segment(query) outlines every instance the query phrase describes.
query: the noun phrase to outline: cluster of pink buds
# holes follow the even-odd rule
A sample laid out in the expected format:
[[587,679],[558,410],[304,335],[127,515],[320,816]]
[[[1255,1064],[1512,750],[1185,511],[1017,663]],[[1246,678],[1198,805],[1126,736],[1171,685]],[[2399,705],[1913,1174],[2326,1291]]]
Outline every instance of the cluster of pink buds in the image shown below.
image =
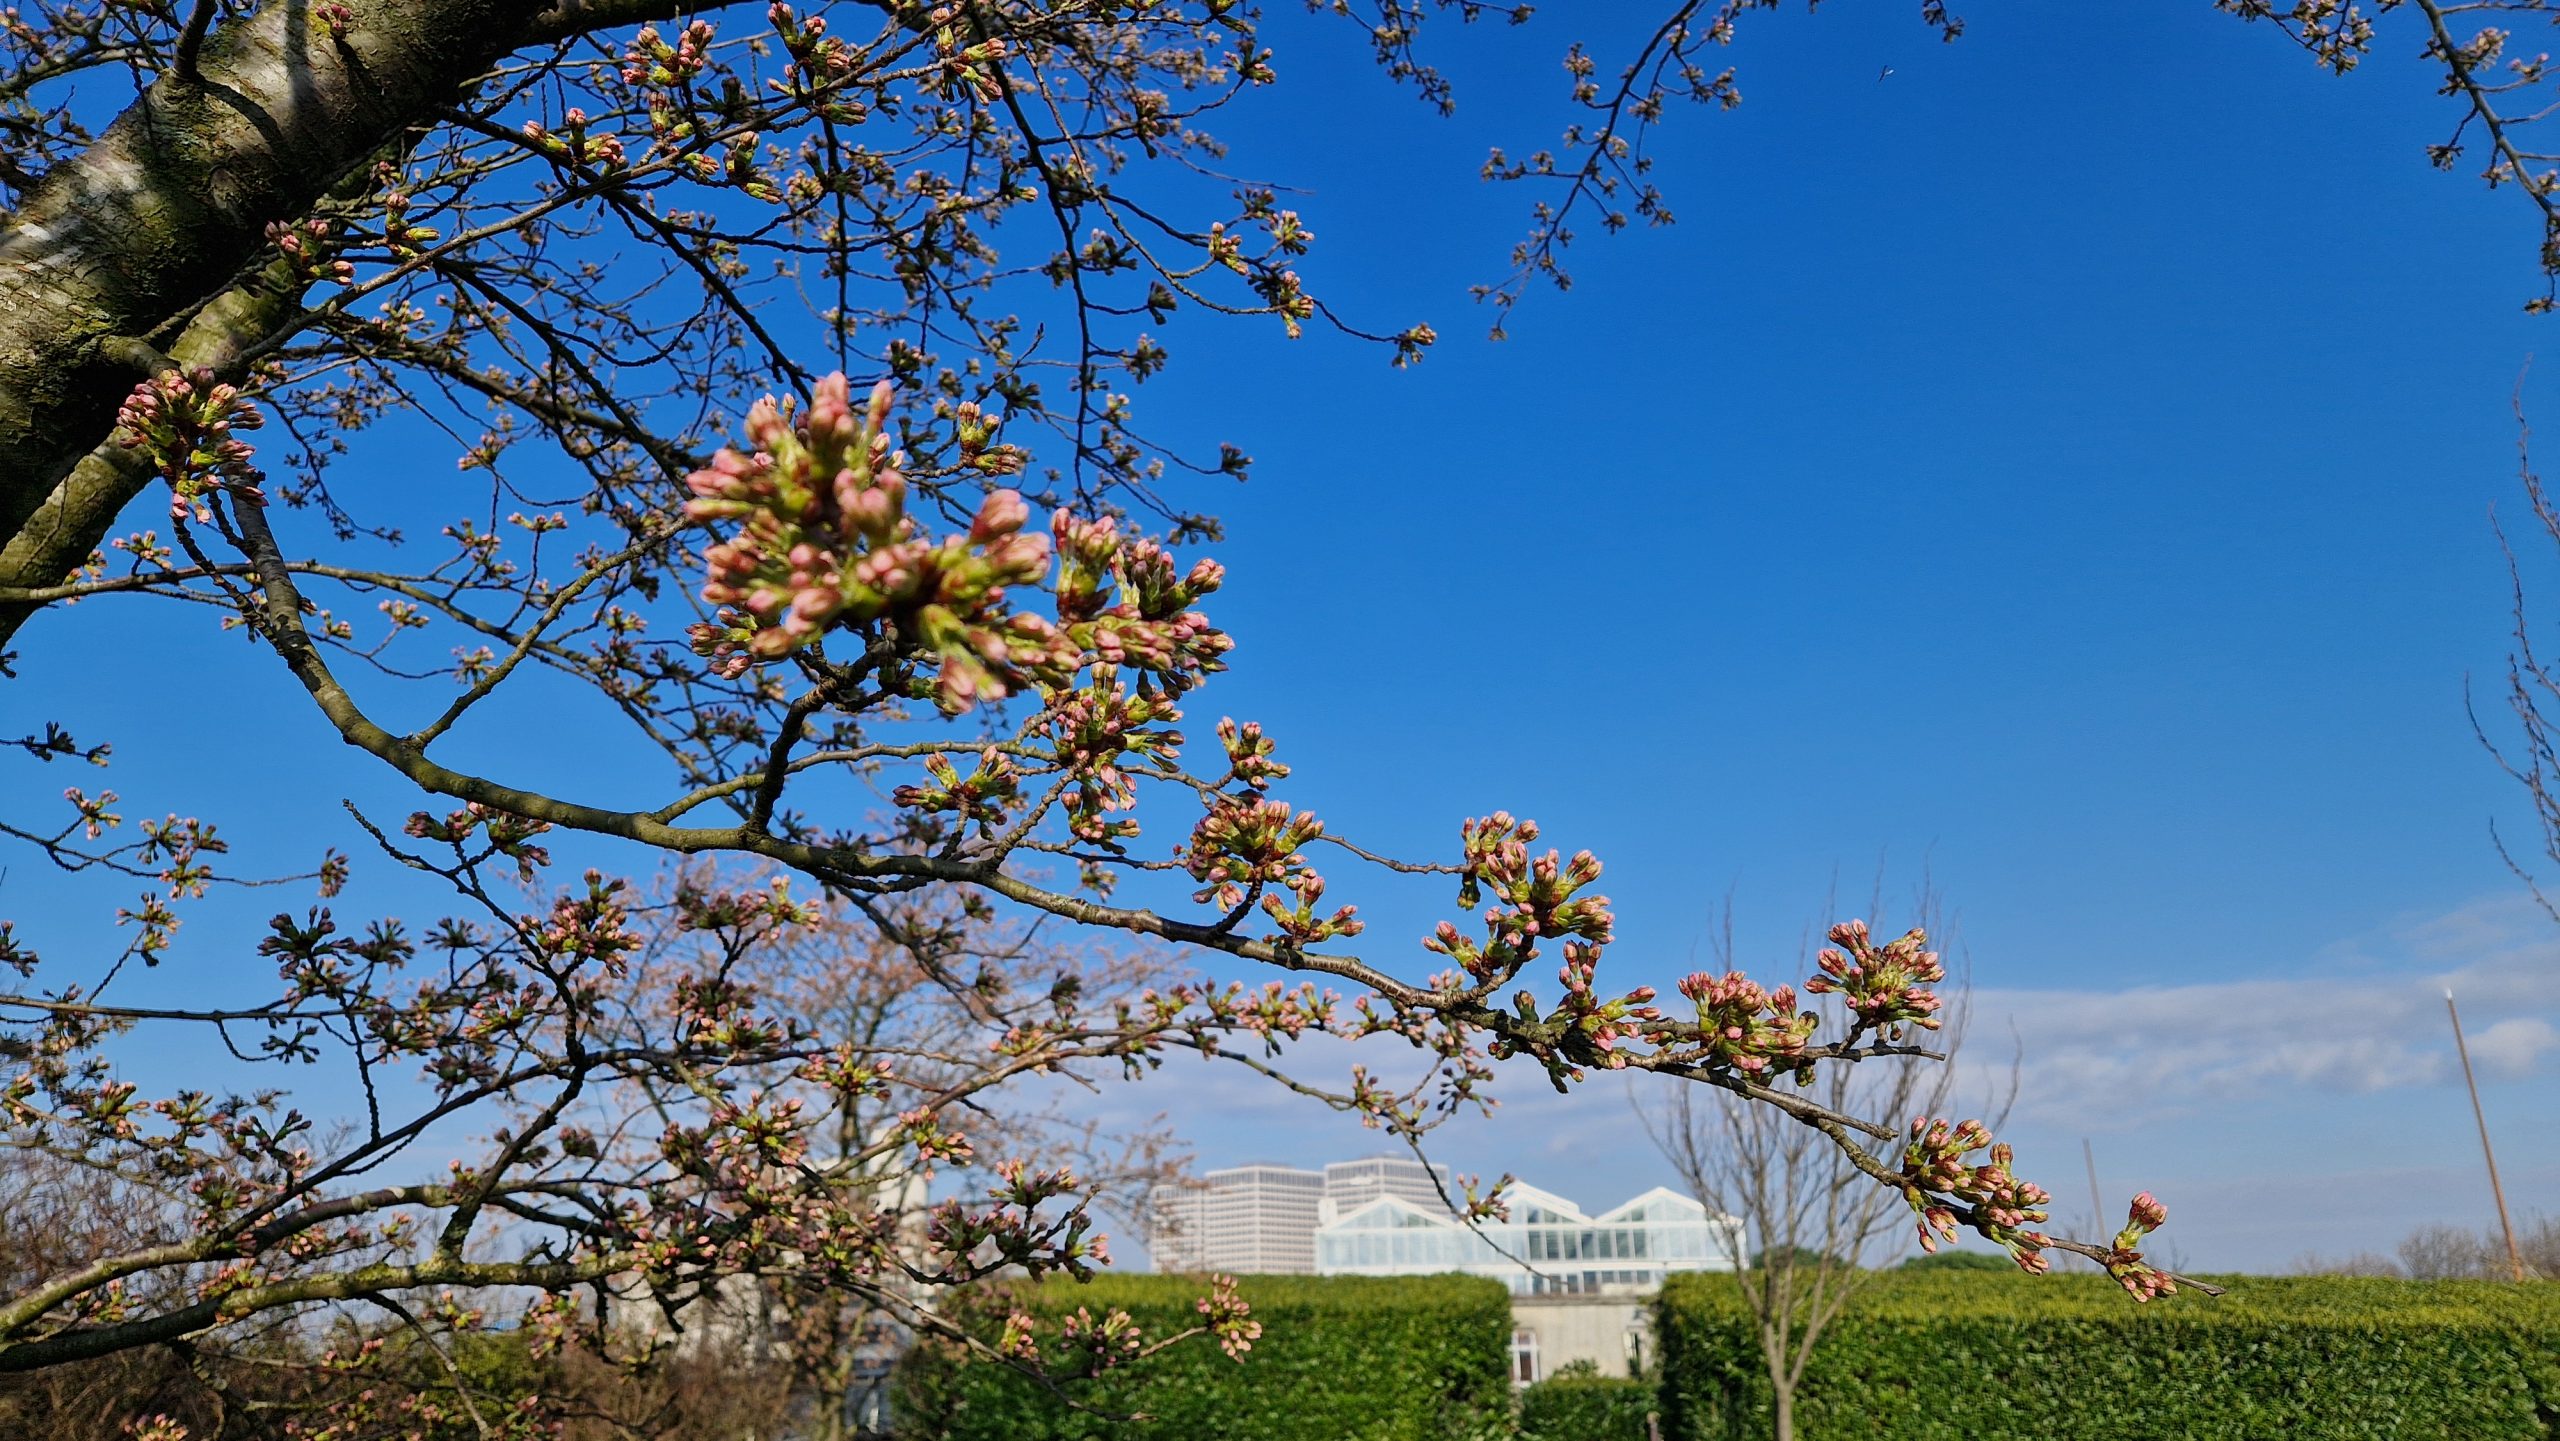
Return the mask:
[[1660,1018],[1660,1011],[1650,1004],[1657,993],[1650,987],[1640,987],[1614,998],[1600,996],[1595,987],[1600,947],[1580,941],[1566,941],[1559,976],[1565,996],[1548,1019],[1563,1022],[1606,1057],[1610,1069],[1623,1068],[1627,1056],[1615,1048],[1620,1039],[1638,1035]]
[[1219,1025],[1236,1027],[1268,1040],[1301,1038],[1310,1029],[1321,1030],[1333,1026],[1340,997],[1333,991],[1321,991],[1311,981],[1292,987],[1275,979],[1252,991],[1232,982],[1225,990],[1202,995],[1202,1009]]
[[733,607],[721,607],[712,621],[694,623],[687,628],[688,645],[694,654],[710,662],[706,668],[710,674],[724,680],[737,678],[753,668],[755,658],[749,647],[759,629],[745,613]]
[[1485,887],[1513,909],[1506,912],[1497,906],[1487,920],[1523,937],[1577,937],[1603,945],[1611,939],[1613,921],[1607,897],[1578,894],[1598,879],[1603,866],[1589,850],[1579,852],[1566,863],[1555,849],[1532,861],[1527,846],[1540,835],[1535,822],[1517,821],[1500,811],[1491,817],[1462,823],[1461,907],[1481,904]]
[[1828,932],[1832,944],[1816,956],[1821,973],[1808,980],[1804,989],[1811,994],[1839,993],[1860,1027],[1876,1029],[1891,1037],[1906,1023],[1936,1030],[1942,1023],[1935,1017],[1942,1000],[1928,988],[1946,978],[1939,954],[1928,950],[1926,933],[1916,928],[1882,947],[1871,944],[1868,928],[1862,919],[1838,923]]
[[[1940,1240],[1952,1240],[1958,1227],[1955,1213],[1938,1196],[1971,1206],[1975,1231],[2007,1248],[2020,1267],[2032,1274],[2043,1272],[2049,1264],[2042,1251],[2050,1239],[2026,1226],[2047,1220],[2050,1195],[2044,1189],[2013,1175],[2013,1152],[2006,1143],[1993,1143],[1989,1129],[1975,1119],[1953,1124],[1924,1116],[1913,1120],[1903,1170],[1905,1197],[1920,1215],[1919,1234],[1924,1250],[1934,1251]],[[1965,1158],[1988,1146],[1987,1161],[1970,1165]]]
[[802,1030],[779,1018],[758,1011],[756,990],[729,978],[714,974],[682,977],[675,981],[669,1003],[670,1016],[688,1048],[736,1057],[768,1054],[802,1037]]
[[928,1164],[937,1161],[965,1161],[974,1151],[965,1134],[944,1127],[938,1114],[929,1108],[919,1107],[898,1114],[896,1134],[898,1140],[915,1147],[919,1161]]
[[1020,447],[995,442],[994,435],[1002,423],[1001,417],[988,415],[974,402],[962,402],[953,408],[954,432],[961,462],[966,467],[990,476],[1007,476],[1021,473],[1029,458]]
[[655,26],[644,26],[625,48],[620,74],[626,84],[665,90],[686,85],[705,68],[715,32],[711,22],[696,19],[686,25],[672,45],[663,39]]
[[1314,945],[1339,937],[1357,936],[1366,925],[1355,917],[1356,906],[1338,906],[1328,917],[1320,908],[1326,882],[1312,869],[1303,869],[1284,883],[1295,903],[1286,905],[1274,894],[1265,894],[1259,904],[1284,938],[1299,945]]
[[563,959],[600,962],[612,976],[622,975],[629,954],[640,947],[642,939],[628,928],[627,887],[623,881],[591,868],[583,875],[583,890],[562,893],[544,919],[526,918],[525,927],[543,953]]
[[952,24],[957,12],[950,6],[939,6],[929,13],[928,19],[936,26],[934,37],[936,54],[945,76],[946,87],[965,86],[982,102],[994,103],[1006,93],[1001,79],[1002,65],[1010,50],[1002,36],[967,44],[967,36]]
[[1177,574],[1171,554],[1155,541],[1125,537],[1112,517],[1086,521],[1060,510],[1051,519],[1060,564],[1056,590],[1058,620],[1074,643],[1103,664],[1136,670],[1175,696],[1199,683],[1205,674],[1226,668],[1222,658],[1234,643],[1191,606],[1223,583],[1224,569],[1211,559],[1197,560],[1187,573]]
[[78,814],[78,824],[88,839],[99,839],[105,830],[121,825],[122,816],[107,809],[120,798],[114,790],[106,790],[93,797],[77,787],[68,787],[62,793]]
[[675,922],[680,929],[688,931],[763,931],[817,926],[824,912],[815,902],[799,902],[792,899],[788,877],[775,876],[763,887],[715,888],[697,884],[689,877],[680,877],[673,897]]
[[842,40],[826,34],[827,20],[821,15],[799,21],[790,5],[776,2],[768,7],[768,18],[790,59],[777,90],[810,105],[817,117],[842,124],[860,124],[867,112],[866,107],[846,96],[847,84],[864,58],[862,53]]
[[1537,840],[1541,832],[1534,821],[1518,821],[1507,812],[1496,812],[1492,817],[1461,822],[1462,855],[1458,904],[1471,910],[1482,903],[1481,886],[1488,874],[1510,874],[1526,867],[1527,846]]
[[[754,450],[722,449],[708,468],[689,475],[688,519],[700,524],[739,523],[739,531],[706,551],[705,601],[742,610],[754,626],[744,648],[763,660],[787,655],[833,626],[887,621],[902,640],[941,658],[934,696],[945,711],[956,712],[1035,682],[1062,684],[1079,663],[1076,645],[1039,616],[1007,611],[1005,586],[1039,581],[1049,567],[1046,538],[1021,532],[1029,509],[1014,491],[991,491],[966,534],[928,542],[906,511],[907,483],[884,430],[893,388],[881,381],[860,413],[852,408],[847,380],[839,373],[820,381],[805,417],[796,418],[770,397],[753,407],[745,425]],[[696,635],[697,650],[723,638]]]
[[1007,1359],[1024,1362],[1037,1362],[1040,1352],[1037,1338],[1038,1322],[1031,1314],[1017,1308],[1010,1311],[995,1346],[998,1353]]
[[1240,726],[1231,718],[1223,718],[1216,729],[1230,765],[1230,777],[1237,783],[1258,791],[1267,789],[1271,782],[1289,776],[1291,767],[1271,760],[1276,744],[1263,733],[1260,722],[1247,722]]
[[1262,1333],[1261,1323],[1250,1319],[1250,1306],[1238,1293],[1235,1278],[1223,1274],[1213,1276],[1211,1293],[1194,1303],[1208,1329],[1227,1356],[1239,1362]]
[[884,1059],[874,1060],[862,1056],[852,1042],[843,1042],[833,1049],[808,1057],[794,1073],[797,1080],[824,1087],[849,1101],[855,1098],[885,1098],[890,1094],[894,1071],[893,1063]]
[[1768,992],[1737,969],[1719,976],[1696,972],[1679,981],[1678,990],[1697,1006],[1699,1037],[1707,1062],[1762,1080],[1790,1072],[1803,1079],[1811,1068],[1803,1053],[1821,1019],[1813,1012],[1798,1010],[1796,993],[1785,985]]
[[531,844],[531,838],[551,830],[550,823],[495,809],[480,802],[471,802],[439,819],[423,811],[413,812],[404,825],[404,833],[412,837],[446,843],[459,848],[476,833],[484,834],[488,852],[516,861],[520,879],[530,882],[537,867],[550,864],[550,855],[546,847]]
[[807,1159],[806,1124],[800,1116],[801,1102],[795,1097],[774,1103],[761,1099],[745,1104],[717,1102],[707,1111],[704,1144],[705,1153],[731,1173],[750,1172],[764,1168],[799,1168]]
[[2138,1303],[2177,1292],[2176,1281],[2167,1273],[2145,1264],[2138,1246],[2148,1234],[2166,1224],[2166,1207],[2147,1191],[2137,1195],[2130,1204],[2127,1224],[2112,1240],[2110,1251],[2103,1263],[2106,1270]]
[[355,267],[349,262],[335,257],[335,246],[331,239],[334,226],[325,219],[313,218],[296,225],[286,222],[270,222],[265,231],[268,242],[275,246],[299,283],[331,282],[343,285],[352,282]]
[[1079,688],[1052,692],[1040,724],[1054,740],[1056,761],[1073,783],[1067,798],[1070,827],[1079,840],[1114,841],[1138,834],[1135,819],[1108,820],[1107,814],[1133,808],[1137,799],[1134,783],[1121,757],[1134,756],[1165,762],[1177,758],[1185,737],[1179,732],[1149,728],[1180,721],[1181,713],[1166,696],[1133,692],[1121,683],[1116,670],[1104,666]]
[[981,750],[977,765],[965,778],[948,756],[937,753],[926,757],[925,768],[933,783],[929,786],[902,785],[893,792],[894,805],[927,813],[947,811],[984,829],[1001,824],[1019,795],[1020,771],[1013,761],[992,745]]
[[1097,1321],[1086,1308],[1080,1307],[1073,1315],[1063,1319],[1061,1339],[1067,1350],[1080,1356],[1089,1374],[1097,1374],[1136,1358],[1144,1346],[1143,1331],[1125,1311],[1113,1310]]
[[213,514],[206,496],[212,491],[227,491],[254,502],[263,500],[251,447],[232,432],[262,427],[264,417],[236,387],[216,380],[210,369],[200,367],[162,372],[134,387],[116,417],[124,448],[141,450],[155,471],[172,486],[171,519],[210,522]]
[[1306,868],[1299,850],[1322,835],[1323,823],[1310,812],[1294,811],[1283,801],[1220,794],[1179,853],[1189,875],[1205,883],[1193,899],[1232,908],[1243,904],[1248,888],[1288,883]]
[[555,132],[537,121],[527,121],[521,129],[526,139],[554,158],[609,169],[621,167],[628,162],[623,143],[618,135],[589,136],[590,118],[583,108],[572,107],[565,112],[559,129]]

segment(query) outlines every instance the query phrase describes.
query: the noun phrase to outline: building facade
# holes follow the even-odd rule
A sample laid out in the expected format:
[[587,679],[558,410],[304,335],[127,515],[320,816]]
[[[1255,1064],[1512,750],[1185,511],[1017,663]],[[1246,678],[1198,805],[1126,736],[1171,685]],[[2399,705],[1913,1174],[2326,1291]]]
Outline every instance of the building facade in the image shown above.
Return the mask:
[[1515,1385],[1534,1384],[1573,1364],[1587,1363],[1601,1376],[1626,1377],[1640,1375],[1655,1356],[1650,1299],[1639,1295],[1590,1294],[1514,1295],[1511,1301],[1513,1327],[1509,1364]]
[[1319,1224],[1327,1223],[1382,1197],[1395,1196],[1429,1212],[1445,1212],[1449,1206],[1444,1196],[1456,1196],[1447,1166],[1430,1166],[1412,1158],[1389,1155],[1327,1164],[1322,1173],[1324,1185]]
[[1210,1186],[1204,1179],[1188,1177],[1156,1188],[1149,1200],[1147,1246],[1154,1271],[1168,1273],[1190,1273],[1210,1270],[1205,1244]]
[[1359,1275],[1474,1274],[1502,1281],[1516,1297],[1650,1294],[1673,1271],[1732,1269],[1741,1250],[1741,1225],[1678,1193],[1658,1187],[1594,1217],[1554,1193],[1521,1184],[1510,1191],[1510,1219],[1470,1225],[1451,1212],[1444,1197],[1447,1172],[1406,1157],[1385,1156],[1333,1163],[1320,1172],[1263,1163],[1219,1170],[1158,1192],[1149,1224],[1148,1247],[1157,1271]]
[[1712,1215],[1694,1199],[1658,1187],[1595,1217],[1555,1194],[1522,1184],[1510,1193],[1510,1219],[1470,1226],[1437,1206],[1426,1208],[1394,1195],[1383,1196],[1333,1218],[1314,1233],[1315,1267],[1319,1274],[1386,1275],[1458,1272],[1499,1279],[1517,1296],[1572,1295],[1634,1295],[1653,1291],[1673,1271],[1730,1270],[1742,1248],[1742,1226],[1732,1217]]
[[1212,1271],[1241,1274],[1306,1274],[1315,1270],[1313,1235],[1321,1220],[1326,1178],[1322,1172],[1259,1164],[1208,1172],[1198,1180],[1161,1190],[1149,1226],[1149,1251],[1158,1272]]

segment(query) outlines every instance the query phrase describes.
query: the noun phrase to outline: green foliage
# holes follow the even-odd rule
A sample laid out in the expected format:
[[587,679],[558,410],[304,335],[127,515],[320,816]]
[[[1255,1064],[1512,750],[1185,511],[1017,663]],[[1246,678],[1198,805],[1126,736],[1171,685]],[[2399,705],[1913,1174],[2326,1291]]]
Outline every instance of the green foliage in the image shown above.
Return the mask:
[[1773,1266],[1811,1271],[1818,1271],[1825,1268],[1850,1269],[1846,1264],[1813,1248],[1798,1245],[1772,1250],[1765,1249],[1755,1252],[1749,1259],[1749,1266],[1755,1270]]
[[[951,1345],[918,1345],[900,1365],[894,1403],[904,1441],[1197,1441],[1500,1441],[1510,1435],[1512,1399],[1507,1367],[1511,1323],[1508,1294],[1496,1281],[1452,1276],[1384,1278],[1249,1276],[1238,1287],[1265,1331],[1240,1362],[1203,1337],[1091,1380],[1065,1383],[1064,1394],[1098,1411],[1149,1416],[1144,1421],[1117,1421],[1072,1409],[1047,1389],[1006,1367],[965,1358]],[[1060,1279],[1010,1299],[1041,1318],[1125,1310],[1152,1339],[1198,1324],[1194,1303],[1207,1289],[1198,1277],[1103,1276],[1081,1285]]]
[[1949,1249],[1912,1256],[1900,1264],[1903,1271],[1964,1271],[2018,1274],[2017,1263],[2005,1256],[1982,1251]]
[[1561,1375],[1523,1389],[1520,1398],[1519,1441],[1647,1441],[1646,1419],[1656,1406],[1656,1387],[1648,1380],[1580,1375]]
[[[2560,1286],[2480,1282],[2412,1282],[2367,1278],[2238,1278],[2222,1299],[2187,1293],[2137,1306],[2105,1278],[1902,1271],[1878,1278],[1826,1332],[1796,1402],[1797,1427],[1805,1437],[1891,1436],[1898,1441],[2041,1441],[2062,1436],[2120,1441],[2347,1441],[2505,1441],[2550,1438],[2560,1417]],[[1769,1388],[1747,1319],[1728,1277],[1675,1275],[1657,1306],[1667,1441],[1754,1441],[1769,1434]]]

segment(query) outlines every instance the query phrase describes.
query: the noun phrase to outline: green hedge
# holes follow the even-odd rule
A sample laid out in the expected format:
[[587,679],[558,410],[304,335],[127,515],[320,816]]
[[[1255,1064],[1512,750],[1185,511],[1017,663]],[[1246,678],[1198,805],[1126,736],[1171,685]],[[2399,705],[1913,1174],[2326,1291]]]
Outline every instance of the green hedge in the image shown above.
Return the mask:
[[[1925,1273],[1880,1275],[1825,1332],[1795,1406],[1799,1434],[1810,1441],[1883,1436],[1899,1441],[2407,1441],[2542,1441],[2560,1435],[2560,1285],[2342,1278],[2235,1278],[2221,1299],[2188,1293],[2138,1306],[2102,1277]],[[1658,1303],[1665,1441],[1755,1441],[1769,1434],[1769,1388],[1730,1277],[1675,1276]]]
[[[1501,1441],[1511,1435],[1512,1397],[1507,1368],[1511,1325],[1508,1294],[1497,1281],[1452,1276],[1387,1278],[1247,1276],[1238,1287],[1265,1331],[1240,1363],[1203,1338],[1066,1389],[1077,1401],[1108,1412],[1148,1414],[1147,1422],[1114,1422],[1061,1405],[1053,1394],[1008,1368],[964,1359],[950,1346],[920,1345],[901,1363],[894,1398],[900,1441],[1206,1441]],[[1191,1277],[1100,1276],[1086,1285],[1057,1280],[1016,1299],[1037,1315],[1125,1310],[1153,1337],[1195,1325],[1203,1282]]]
[[1519,1441],[1647,1441],[1646,1419],[1656,1406],[1656,1387],[1650,1380],[1591,1376],[1564,1376],[1529,1386],[1520,1393]]

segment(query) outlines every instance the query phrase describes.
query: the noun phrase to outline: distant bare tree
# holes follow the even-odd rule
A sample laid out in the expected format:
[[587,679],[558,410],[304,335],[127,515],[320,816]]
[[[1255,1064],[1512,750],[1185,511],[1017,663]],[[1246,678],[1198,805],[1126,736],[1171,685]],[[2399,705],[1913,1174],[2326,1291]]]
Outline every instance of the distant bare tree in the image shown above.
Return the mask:
[[2361,1251],[2340,1257],[2327,1257],[2315,1252],[2305,1252],[2287,1266],[2291,1274],[2306,1276],[2332,1276],[2398,1278],[2405,1274],[2400,1264],[2390,1257],[2374,1251]]
[[[2401,1242],[2397,1252],[2407,1275],[2414,1279],[2508,1279],[2512,1274],[2503,1237],[2493,1229],[2474,1230],[2442,1223],[2421,1226]],[[2516,1245],[2529,1278],[2560,1281],[2560,1218],[2541,1216],[2518,1228]]]
[[[1792,1441],[1794,1394],[1826,1329],[1894,1248],[1886,1239],[1917,1209],[1924,1246],[1934,1252],[1937,1233],[1924,1205],[1870,1183],[1868,1171],[1827,1138],[1765,1106],[1738,1106],[1697,1099],[1684,1087],[1667,1101],[1641,1112],[1649,1135],[1702,1203],[1742,1219],[1749,1239],[1735,1238],[1734,1277],[1754,1325],[1774,1400],[1776,1441]],[[1946,1058],[1938,1065],[1864,1075],[1845,1069],[1814,1074],[1805,1094],[1825,1108],[1863,1115],[1928,1118],[1946,1111],[1955,1091],[1955,1061],[1964,1037],[1968,990],[1960,978],[1938,983],[1946,1006],[1917,1024],[1939,1032],[1934,1048]],[[1915,912],[1923,925],[1884,947],[1872,947],[1860,921],[1835,927],[1817,960],[1827,975],[1840,966],[1884,962],[1944,973],[1937,954],[1926,949],[1939,912],[1933,893],[1923,889]],[[1684,991],[1740,984],[1729,901],[1710,942],[1724,979],[1699,974],[1682,983]],[[1843,1007],[1819,1004],[1801,1011],[1809,1031],[1866,1037],[1870,1028]],[[2042,1219],[2043,1191],[2018,1182],[2006,1202],[2027,1219]],[[1902,1164],[1897,1140],[1875,1143],[1864,1157],[1882,1168]],[[1989,1123],[1995,1128],[2005,1119],[2014,1076]],[[2019,1252],[2020,1265],[2040,1271],[2040,1258],[2031,1249]],[[1777,997],[1776,1010],[1793,1011],[1793,997]],[[2005,1146],[1994,1150],[1993,1165],[2005,1167]]]
[[2412,1279],[2427,1280],[2485,1278],[2504,1267],[2492,1264],[2492,1250],[2475,1231],[2442,1223],[2420,1226],[2400,1243],[2397,1252],[2404,1270]]

